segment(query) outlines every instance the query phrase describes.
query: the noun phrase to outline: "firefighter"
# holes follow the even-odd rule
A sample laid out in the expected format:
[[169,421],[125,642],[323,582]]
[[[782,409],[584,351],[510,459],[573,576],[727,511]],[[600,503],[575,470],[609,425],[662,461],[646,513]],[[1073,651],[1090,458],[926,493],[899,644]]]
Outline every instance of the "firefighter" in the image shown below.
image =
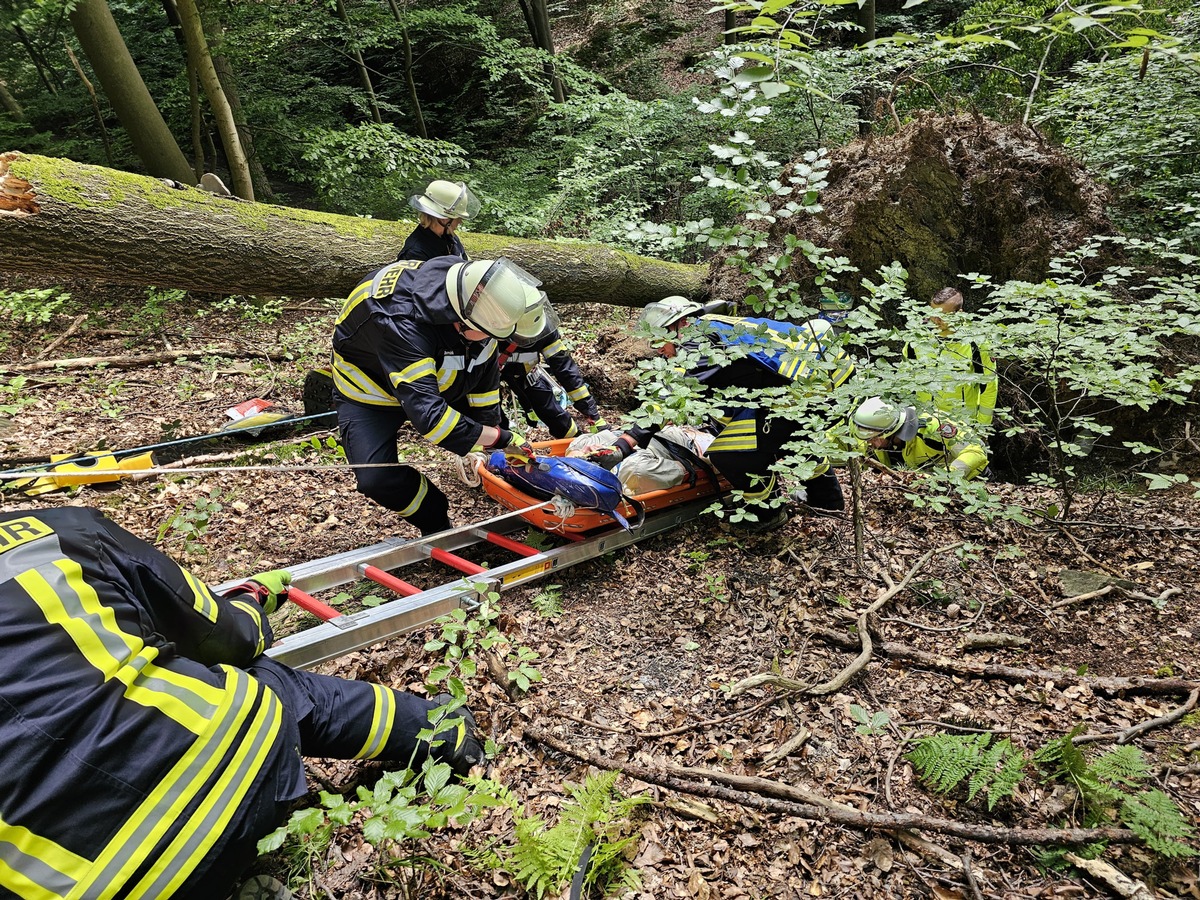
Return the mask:
[[[523,346],[511,341],[500,351],[501,380],[508,385],[527,418],[535,417],[545,425],[554,438],[572,438],[580,434],[576,421],[560,402],[553,385],[542,369],[542,362],[565,392],[567,400],[584,419],[591,430],[600,430],[608,427],[586,382],[563,340],[559,330],[557,316],[547,301],[543,310],[549,321],[544,327],[536,321],[522,323],[517,331],[526,334],[542,331],[542,337]],[[544,314],[535,310],[529,316],[536,316]]]
[[[417,769],[429,753],[462,775],[483,758],[471,715],[457,700],[443,705],[383,686],[291,669],[262,654],[274,639],[267,615],[285,598],[289,576],[282,571],[261,574],[220,596],[170,559],[91,508],[64,508],[0,513],[0,754],[0,897],[226,898],[234,881],[257,856],[256,842],[283,822],[290,803],[307,792],[302,756],[385,760]],[[433,747],[417,739],[422,728],[437,734]]]
[[965,423],[990,428],[993,421],[999,386],[995,364],[987,348],[972,340],[956,340],[950,323],[961,314],[964,300],[962,293],[953,287],[946,287],[935,293],[930,302],[931,314],[929,320],[937,335],[936,345],[924,350],[911,344],[904,345],[903,357],[915,360],[935,370],[931,380],[937,390],[917,392],[917,400],[925,407],[932,407],[942,414],[958,418]]
[[481,203],[468,186],[461,182],[433,180],[423,192],[411,195],[408,204],[418,212],[418,225],[408,237],[397,257],[397,261],[408,260],[426,260],[446,255],[467,259],[467,254],[456,232],[460,224],[478,213]]
[[[547,330],[535,347],[526,341],[501,344],[498,358],[502,381],[511,389],[526,417],[540,419],[555,438],[575,437],[579,432],[577,424],[558,398],[553,386],[540,367],[542,361],[565,391],[568,401],[587,421],[589,427],[599,429],[607,427],[587,384],[557,329],[558,321],[554,316],[553,331]],[[455,231],[460,222],[476,214],[481,203],[465,184],[434,180],[422,194],[413,195],[409,202],[418,212],[420,224],[409,237],[399,255],[398,260],[427,260],[440,255],[453,255],[465,260],[469,258]],[[529,326],[522,334],[538,333],[536,326]],[[506,429],[510,425],[502,415],[501,423]]]
[[[676,355],[675,340],[689,340],[692,348],[720,350],[696,364],[685,373],[698,381],[705,395],[730,388],[750,390],[800,386],[808,396],[846,382],[854,368],[842,351],[828,344],[829,322],[814,320],[800,325],[761,318],[741,318],[703,313],[704,307],[683,297],[670,297],[645,307],[640,322],[651,329],[667,329],[671,337],[659,352],[670,359]],[[731,524],[749,532],[774,530],[787,522],[787,512],[777,504],[780,493],[772,466],[786,455],[785,446],[807,430],[806,424],[777,416],[750,401],[728,405],[712,424],[716,436],[707,450],[708,459],[735,489],[740,490],[749,516]],[[832,511],[844,508],[844,497],[836,476],[827,467],[804,485],[808,506]],[[659,428],[630,427],[612,447],[594,451],[590,458],[611,469],[638,447],[645,447]],[[682,331],[694,320],[698,328]],[[814,366],[820,360],[833,366]]]
[[332,365],[338,421],[347,461],[353,465],[359,492],[398,514],[426,536],[450,528],[449,501],[439,488],[411,466],[399,464],[395,435],[407,421],[429,442],[461,456],[474,450],[500,449],[525,463],[532,452],[524,435],[501,427],[496,343],[513,338],[519,320],[544,300],[536,279],[508,259],[467,261],[455,256],[439,256],[425,262],[401,260],[373,273],[353,290],[335,322]]
[[864,401],[851,415],[851,432],[863,445],[861,449],[889,467],[914,469],[943,468],[968,480],[985,472],[988,460],[984,446],[968,437],[959,426],[940,416],[929,414],[919,414],[914,406],[902,407],[889,403],[876,396]]

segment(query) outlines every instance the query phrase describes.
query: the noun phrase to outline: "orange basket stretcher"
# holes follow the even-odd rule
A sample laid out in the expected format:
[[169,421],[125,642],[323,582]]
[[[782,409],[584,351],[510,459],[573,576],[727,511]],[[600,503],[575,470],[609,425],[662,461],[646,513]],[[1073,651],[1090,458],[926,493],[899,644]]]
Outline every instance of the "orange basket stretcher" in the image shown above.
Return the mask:
[[[526,510],[521,517],[540,530],[571,537],[618,525],[616,520],[606,513],[590,509],[575,509],[568,515],[560,514],[552,502],[531,511],[527,508],[541,502],[541,498],[533,496],[512,485],[488,469],[485,461],[480,460],[477,467],[484,491],[502,506],[511,511]],[[710,496],[714,498],[730,487],[720,476],[715,483],[710,473],[701,470],[696,473],[694,485],[685,483],[672,488],[658,490],[636,495],[633,499],[642,506],[647,516],[672,506]],[[531,444],[537,455],[544,456],[564,456],[571,439],[536,442]],[[622,502],[620,512],[631,520],[637,518],[637,511],[632,503]]]

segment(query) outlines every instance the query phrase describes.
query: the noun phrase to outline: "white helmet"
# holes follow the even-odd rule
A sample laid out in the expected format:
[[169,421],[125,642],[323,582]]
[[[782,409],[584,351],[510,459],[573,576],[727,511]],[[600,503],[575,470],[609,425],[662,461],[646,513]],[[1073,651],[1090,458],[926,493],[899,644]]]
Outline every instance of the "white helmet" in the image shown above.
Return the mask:
[[506,257],[495,260],[479,260],[454,264],[448,269],[445,283],[451,306],[463,322],[473,329],[480,330],[497,339],[507,339],[512,335],[518,322],[530,307],[537,305],[544,294],[537,289],[541,282]]
[[669,327],[685,317],[702,310],[703,306],[684,297],[676,295],[648,304],[643,311],[639,318],[639,323],[652,328],[665,328]]
[[549,302],[544,292],[539,292],[539,297],[537,301],[528,305],[524,313],[518,321],[510,340],[522,347],[530,347],[547,337],[559,327],[559,320],[555,311]]
[[410,195],[409,204],[415,209],[439,219],[468,219],[478,213],[482,204],[465,183],[437,180],[430,182],[423,193]]
[[851,431],[857,439],[865,441],[878,437],[888,437],[898,432],[901,439],[907,441],[915,435],[918,423],[915,410],[912,406],[902,408],[888,403],[879,397],[871,397],[864,401],[851,416]]

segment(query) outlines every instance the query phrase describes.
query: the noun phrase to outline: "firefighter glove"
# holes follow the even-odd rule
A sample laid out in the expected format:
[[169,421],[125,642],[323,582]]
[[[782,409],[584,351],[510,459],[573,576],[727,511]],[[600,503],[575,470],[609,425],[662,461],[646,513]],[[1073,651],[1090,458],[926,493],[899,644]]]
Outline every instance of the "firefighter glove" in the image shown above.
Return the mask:
[[587,425],[590,431],[595,433],[609,428],[609,424],[601,415],[600,417],[587,419]]
[[585,459],[608,470],[614,469],[620,462],[633,453],[636,443],[629,435],[621,435],[612,446],[596,448],[586,455]]
[[[436,757],[450,765],[455,774],[460,777],[465,777],[472,767],[483,762],[485,758],[483,745],[476,736],[477,724],[473,715],[466,706],[459,706],[438,722],[434,727],[438,729],[433,740],[442,742],[440,746],[434,748],[433,753]],[[430,699],[439,706],[444,706],[454,701],[450,693],[441,693]]]
[[255,575],[247,582],[245,586],[268,615],[272,613],[287,599],[291,576],[290,572],[283,570],[273,570]]
[[508,444],[503,451],[507,463],[511,466],[529,466],[535,461],[535,452],[528,440],[522,435],[516,432],[512,432]]

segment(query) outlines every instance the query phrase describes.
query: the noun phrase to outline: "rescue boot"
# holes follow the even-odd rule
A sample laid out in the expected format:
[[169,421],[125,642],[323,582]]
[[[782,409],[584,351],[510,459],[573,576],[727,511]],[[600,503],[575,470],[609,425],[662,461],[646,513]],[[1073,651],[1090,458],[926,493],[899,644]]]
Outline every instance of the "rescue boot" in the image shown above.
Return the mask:
[[230,900],[293,900],[294,895],[284,884],[269,875],[261,874],[252,877],[242,884],[232,896]]

